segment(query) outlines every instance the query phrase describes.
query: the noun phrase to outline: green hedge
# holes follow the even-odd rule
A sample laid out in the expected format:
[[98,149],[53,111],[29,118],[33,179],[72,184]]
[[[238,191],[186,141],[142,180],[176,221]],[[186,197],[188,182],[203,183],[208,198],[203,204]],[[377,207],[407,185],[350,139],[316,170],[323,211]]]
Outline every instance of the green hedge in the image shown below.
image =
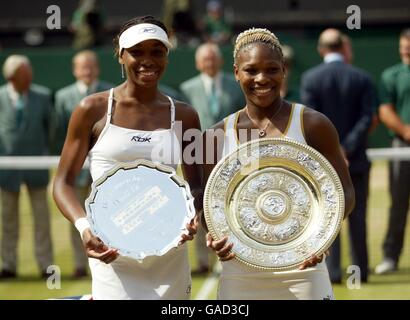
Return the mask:
[[[385,68],[398,62],[398,40],[399,28],[389,30],[362,30],[349,33],[352,39],[354,52],[354,64],[368,71],[377,85],[381,73]],[[35,82],[56,90],[73,82],[74,78],[71,73],[71,59],[75,52],[68,48],[20,48],[15,50],[9,49],[0,52],[0,64],[2,65],[5,59],[9,54],[16,53],[25,54],[30,57],[34,70]],[[321,62],[316,50],[316,42],[320,29],[306,29],[296,33],[277,33],[282,42],[292,46],[295,52],[295,57],[289,85],[297,91],[301,73],[307,69]],[[178,48],[170,52],[168,68],[163,78],[162,83],[177,89],[180,83],[196,74],[194,56],[195,48]],[[116,84],[121,83],[121,74],[119,65],[114,57],[112,48],[96,48],[101,63],[101,78]],[[379,126],[375,132],[370,135],[370,145],[374,147],[388,146],[389,140],[384,126]],[[224,69],[232,72],[232,46],[222,48],[225,63]],[[1,79],[2,84],[5,79]]]

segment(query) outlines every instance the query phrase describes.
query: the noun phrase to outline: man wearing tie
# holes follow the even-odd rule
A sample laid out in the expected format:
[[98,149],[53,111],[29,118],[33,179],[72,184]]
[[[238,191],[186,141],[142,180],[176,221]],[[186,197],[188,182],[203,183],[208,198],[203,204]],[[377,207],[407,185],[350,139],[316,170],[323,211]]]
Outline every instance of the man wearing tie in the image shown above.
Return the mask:
[[[32,83],[33,75],[31,64],[27,56],[17,55],[11,55],[6,60],[3,66],[3,74],[8,83],[0,87],[0,156],[36,156],[48,154],[49,146],[49,117],[52,107],[50,90]],[[21,184],[26,184],[31,203],[34,223],[35,251],[38,264],[43,278],[47,277],[47,267],[53,264],[49,210],[47,199],[47,186],[49,179],[48,170],[0,170],[0,180],[2,227],[1,252],[2,268],[0,274],[0,279],[13,278],[17,277],[17,246],[19,234],[19,197]]]
[[[55,98],[55,145],[55,153],[60,154],[64,143],[70,117],[74,109],[84,97],[94,93],[104,91],[110,89],[113,85],[99,80],[99,65],[97,56],[92,50],[85,50],[79,52],[73,57],[72,62],[73,74],[76,80],[76,82],[57,91]],[[76,229],[72,226],[71,231],[71,236],[75,262],[75,269],[73,275],[74,278],[80,278],[87,275],[87,270],[88,260],[85,254],[82,241]],[[81,199],[83,203],[88,196],[91,182],[91,178],[88,170],[83,170],[80,174],[76,182],[76,188],[77,196]]]
[[221,71],[223,61],[221,52],[219,48],[216,44],[206,43],[198,47],[195,54],[196,67],[200,74],[184,82],[180,86],[180,90],[184,97],[199,113],[202,129],[205,130],[211,127],[228,115],[242,108],[245,104],[245,100],[239,86],[232,75]]
[[[245,100],[241,90],[233,75],[225,73],[221,69],[223,62],[221,51],[216,44],[206,43],[198,47],[195,54],[196,67],[200,74],[184,82],[179,86],[184,99],[196,109],[199,114],[202,130],[206,130],[230,114],[235,112],[245,105]],[[202,274],[207,273],[209,268],[208,255],[209,250],[206,246],[205,241],[205,231],[200,227],[196,241],[196,247],[198,259],[198,269],[192,274]]]

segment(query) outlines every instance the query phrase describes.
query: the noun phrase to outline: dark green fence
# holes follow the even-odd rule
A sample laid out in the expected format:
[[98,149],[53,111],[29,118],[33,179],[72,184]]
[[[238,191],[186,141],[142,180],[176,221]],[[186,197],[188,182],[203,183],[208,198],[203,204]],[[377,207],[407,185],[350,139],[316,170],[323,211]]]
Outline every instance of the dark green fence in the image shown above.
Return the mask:
[[[398,40],[399,28],[389,30],[364,30],[349,32],[353,42],[354,56],[354,64],[369,72],[377,85],[381,72],[387,67],[399,62],[398,49]],[[34,82],[47,86],[54,91],[73,82],[74,78],[71,73],[71,58],[75,52],[68,48],[38,48],[34,49],[21,48],[14,50],[7,49],[0,53],[0,64],[2,65],[5,59],[9,54],[16,53],[25,54],[32,60],[35,76]],[[297,90],[301,73],[307,69],[321,62],[316,50],[316,40],[320,30],[311,28],[292,32],[277,33],[282,42],[293,47],[295,54],[295,58],[290,78],[290,86]],[[163,78],[162,83],[177,89],[180,83],[196,74],[194,58],[194,48],[177,48],[170,53],[168,68]],[[119,65],[114,56],[111,48],[99,48],[95,50],[100,58],[101,70],[101,78],[116,84],[121,83],[121,74]],[[380,126],[370,135],[370,145],[374,147],[382,147],[388,145],[389,140],[384,127]],[[224,47],[223,52],[225,62],[224,69],[232,72],[232,47]],[[2,84],[5,79],[1,79]]]

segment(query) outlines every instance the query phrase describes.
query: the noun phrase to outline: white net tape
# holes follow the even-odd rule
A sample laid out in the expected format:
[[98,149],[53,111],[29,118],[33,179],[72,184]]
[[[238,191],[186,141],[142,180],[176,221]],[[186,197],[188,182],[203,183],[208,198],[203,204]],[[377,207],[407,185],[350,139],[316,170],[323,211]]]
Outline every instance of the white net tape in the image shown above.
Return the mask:
[[[59,160],[59,156],[6,156],[4,157],[0,157],[0,169],[49,169],[58,167]],[[88,162],[87,160],[83,167],[88,168]]]
[[406,147],[404,148],[382,148],[368,149],[367,152],[367,157],[368,155],[369,160],[373,161],[374,160],[410,160],[410,147]]
[[[0,169],[46,169],[57,168],[59,161],[59,156],[7,156],[5,157],[0,157]],[[410,160],[410,146],[405,148],[376,148],[367,150],[367,155],[370,161],[378,160]],[[89,165],[87,160],[83,167],[88,169]]]

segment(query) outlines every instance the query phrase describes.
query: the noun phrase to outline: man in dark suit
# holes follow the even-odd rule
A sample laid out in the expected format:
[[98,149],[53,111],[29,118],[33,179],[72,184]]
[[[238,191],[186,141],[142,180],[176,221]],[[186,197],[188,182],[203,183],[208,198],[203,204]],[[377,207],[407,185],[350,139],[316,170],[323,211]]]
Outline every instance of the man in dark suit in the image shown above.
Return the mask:
[[[349,169],[355,189],[356,197],[356,206],[349,218],[349,229],[350,241],[353,264],[360,268],[360,277],[363,282],[367,282],[368,272],[368,257],[366,239],[366,216],[369,172],[370,164],[366,156],[367,137],[372,118],[372,110],[376,102],[376,94],[370,77],[363,71],[344,62],[342,33],[335,29],[326,29],[319,37],[318,50],[325,62],[307,71],[302,75],[301,88],[301,101],[308,106],[324,114],[330,119],[337,129],[345,157],[349,165]],[[329,270],[330,277],[333,283],[341,283],[342,277],[340,262],[340,240],[338,236],[330,250],[330,255],[326,260]]]
[[[97,54],[90,50],[85,50],[77,53],[72,60],[72,69],[76,82],[61,89],[56,92],[55,101],[55,138],[54,152],[60,154],[62,149],[67,131],[69,120],[74,109],[84,97],[94,93],[104,91],[110,89],[113,85],[99,80],[99,66]],[[84,250],[82,241],[76,229],[72,226],[71,231],[71,237],[74,254],[75,264],[75,269],[73,275],[74,278],[80,278],[87,275],[88,260]],[[83,170],[80,174],[76,182],[76,191],[79,198],[83,204],[89,193],[89,189],[91,182],[91,177],[88,170]]]
[[[21,55],[11,55],[6,60],[3,66],[3,74],[8,83],[0,87],[0,156],[38,156],[48,154],[49,146],[49,117],[52,107],[50,90],[32,83],[33,73],[29,59]],[[50,230],[50,217],[47,199],[47,187],[49,179],[49,174],[47,170],[0,170],[0,179],[2,222],[2,240],[1,245],[2,267],[0,279],[17,277],[17,246],[19,234],[19,202],[20,188],[22,184],[26,185],[30,199],[34,223],[35,249],[37,261],[43,277],[47,277],[47,268],[53,264],[52,249]]]

